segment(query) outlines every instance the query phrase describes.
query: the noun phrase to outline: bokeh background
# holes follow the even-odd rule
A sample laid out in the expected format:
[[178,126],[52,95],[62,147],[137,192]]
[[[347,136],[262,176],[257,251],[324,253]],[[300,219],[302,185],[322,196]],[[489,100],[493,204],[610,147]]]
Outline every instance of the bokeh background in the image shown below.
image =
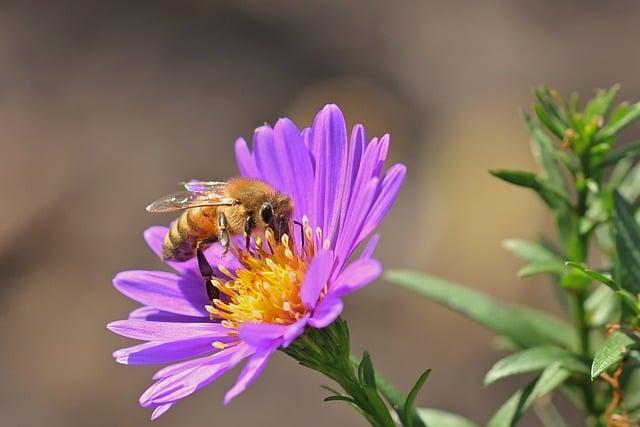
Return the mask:
[[[232,144],[237,136],[249,137],[256,126],[288,115],[304,126],[325,102],[339,103],[351,124],[362,121],[373,135],[392,133],[391,158],[409,165],[408,179],[399,200],[381,229],[383,237],[378,253],[386,267],[412,268],[449,278],[509,300],[559,312],[549,285],[542,280],[515,278],[519,263],[500,247],[504,237],[534,238],[551,223],[536,198],[488,177],[487,168],[533,168],[527,138],[516,109],[530,105],[530,89],[541,82],[565,92],[575,90],[589,96],[594,88],[621,82],[623,98],[640,99],[639,3],[634,1],[324,1],[74,1],[40,2],[4,0],[0,4],[0,370],[0,424],[7,426],[147,426],[149,413],[138,407],[137,398],[149,383],[153,368],[117,366],[110,352],[130,342],[106,332],[106,322],[124,317],[134,304],[113,290],[110,282],[117,270],[160,267],[160,263],[146,248],[140,233],[149,225],[168,222],[171,217],[147,215],[143,206],[187,178],[221,179],[235,175]],[[350,298],[346,310],[355,350],[370,349],[378,370],[405,390],[425,367],[435,369],[419,400],[421,405],[459,412],[482,424],[522,380],[507,381],[484,389],[481,377],[501,353],[492,346],[492,334],[457,315],[381,281]],[[279,355],[249,391],[225,408],[220,402],[233,374],[177,406],[155,425],[296,426],[365,425],[345,404],[322,404],[324,379]],[[536,419],[527,416],[522,425],[538,426]]]

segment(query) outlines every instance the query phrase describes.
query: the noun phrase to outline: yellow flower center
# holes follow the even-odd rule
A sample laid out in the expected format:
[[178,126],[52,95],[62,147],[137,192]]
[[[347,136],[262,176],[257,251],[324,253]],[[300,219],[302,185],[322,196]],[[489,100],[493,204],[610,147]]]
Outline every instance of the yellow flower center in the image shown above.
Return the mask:
[[296,245],[288,235],[284,234],[278,243],[270,229],[265,230],[264,239],[257,238],[255,248],[250,252],[243,249],[233,248],[242,267],[233,273],[222,266],[217,267],[230,279],[226,282],[221,280],[214,281],[213,285],[220,290],[220,298],[212,300],[212,305],[206,307],[211,315],[211,319],[219,321],[225,326],[235,331],[241,323],[254,322],[278,324],[290,324],[295,322],[308,312],[300,298],[300,288],[311,260],[315,253],[312,230],[305,219],[303,227],[302,242],[303,249],[299,250]]

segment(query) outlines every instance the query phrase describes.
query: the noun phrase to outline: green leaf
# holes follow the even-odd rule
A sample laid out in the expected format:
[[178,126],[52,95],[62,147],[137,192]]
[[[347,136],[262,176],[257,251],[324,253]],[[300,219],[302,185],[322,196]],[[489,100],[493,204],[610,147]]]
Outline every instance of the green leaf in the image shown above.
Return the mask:
[[602,128],[597,134],[597,140],[603,140],[614,136],[630,124],[640,116],[640,102],[627,108],[627,111],[623,114],[619,116],[613,116],[609,123]]
[[[399,417],[403,416],[405,412],[403,406],[406,399],[401,392],[394,387],[389,381],[379,374],[376,374],[376,382],[378,390],[390,404],[393,410],[397,413]],[[417,410],[414,408],[411,412],[411,422],[414,427],[427,427],[419,415]],[[352,357],[352,363],[358,367],[358,361]],[[404,420],[406,424],[408,420]]]
[[436,427],[477,427],[477,425],[469,420],[461,416],[443,411],[433,409],[419,408],[418,412],[421,418],[429,425]]
[[604,372],[610,368],[617,365],[631,348],[635,348],[636,344],[634,340],[622,332],[616,331],[607,338],[596,352],[591,369],[591,378],[594,379],[598,377]]
[[538,177],[534,173],[525,171],[508,170],[504,169],[500,169],[498,170],[490,170],[491,174],[507,182],[520,186],[533,189],[537,191],[543,187]]
[[518,271],[518,277],[526,277],[538,274],[547,273],[562,274],[565,270],[563,260],[552,251],[539,243],[516,239],[508,239],[503,242],[503,247],[511,252],[518,257],[530,262],[530,263]]
[[610,110],[614,100],[618,93],[620,89],[620,84],[615,84],[603,95],[602,100],[601,107],[597,113],[603,116],[607,115]]
[[634,295],[627,291],[623,289],[616,291],[616,293],[627,307],[637,316],[640,316],[640,307],[638,303],[638,299]]
[[636,143],[632,143],[624,146],[612,152],[602,161],[597,164],[596,167],[601,168],[616,164],[620,161],[627,158],[636,156],[640,154],[640,144]]
[[600,104],[602,103],[602,99],[604,94],[604,90],[598,90],[595,96],[586,103],[584,110],[584,116],[587,122],[597,115],[601,115],[600,110]]
[[555,209],[571,206],[563,192],[531,172],[500,169],[489,171],[492,175],[509,183],[534,190],[550,208]]
[[568,372],[561,368],[559,364],[553,364],[545,369],[540,376],[530,383],[523,389],[517,391],[508,401],[503,404],[487,424],[487,427],[510,427],[515,426],[517,422],[535,400],[549,393],[564,382],[569,376]]
[[[605,183],[605,188],[608,190],[616,189],[623,184],[628,177],[631,171],[633,166],[633,160],[626,158],[617,162],[611,171],[609,177],[608,182]],[[603,202],[600,198],[601,204]]]
[[560,139],[562,140],[566,126],[550,114],[540,105],[536,104],[533,108],[535,113],[537,117],[545,126],[547,128]]
[[615,241],[620,263],[622,275],[622,287],[635,294],[640,293],[640,229],[634,217],[634,213],[633,209],[619,193],[614,192],[613,196],[614,206]]
[[413,427],[413,422],[411,415],[414,409],[414,403],[417,396],[422,387],[431,373],[431,368],[422,373],[412,388],[407,396],[404,406],[403,413],[403,419],[407,421],[408,427]]
[[554,343],[567,348],[574,348],[575,342],[575,336],[571,327],[562,321],[539,311],[500,302],[485,294],[438,278],[409,271],[389,271],[385,277],[391,282],[414,291],[431,300],[457,311],[484,326],[508,338],[521,348],[525,348],[550,344]]
[[620,300],[617,294],[608,287],[604,285],[599,285],[587,298],[585,302],[585,307],[588,317],[588,324],[594,327],[600,327],[613,322],[614,317],[619,315],[620,311]]
[[[533,151],[536,158],[542,170],[544,179],[550,183],[553,188],[557,188],[565,198],[567,194],[567,182],[559,166],[555,153],[555,148],[550,140],[537,123],[533,122],[527,114],[523,114],[524,118],[532,137]],[[558,124],[558,129],[561,134],[558,138],[563,139],[566,126]]]
[[356,401],[350,397],[341,395],[332,395],[334,396],[329,396],[323,399],[323,401],[327,402],[334,401],[342,401],[347,402],[354,405],[358,405]]
[[565,119],[565,114],[563,110],[557,107],[556,103],[547,87],[541,87],[534,90],[534,94],[538,101],[538,104],[534,104],[534,110],[539,120],[553,133],[560,139],[562,139],[564,135],[564,131],[567,127]]
[[565,269],[564,264],[558,260],[548,261],[534,262],[525,266],[518,271],[518,276],[523,278],[532,276],[540,274],[545,274],[549,273],[556,274],[560,274],[564,273]]
[[618,187],[612,187],[613,189],[617,189],[621,195],[623,195],[627,200],[634,201],[640,196],[640,163],[634,166],[628,173]]
[[509,376],[541,370],[557,362],[561,367],[571,372],[588,375],[590,368],[575,355],[565,350],[555,347],[548,346],[546,347],[536,347],[524,350],[510,355],[500,360],[489,370],[484,379],[484,384],[489,385],[496,381]]
[[373,408],[377,416],[377,419],[383,421],[383,425],[394,426],[395,424],[392,419],[386,406],[378,393],[378,388],[370,354],[365,351],[362,358],[358,371],[360,381],[369,403]]
[[375,375],[370,355],[369,353],[365,351],[362,358],[359,369],[359,376],[360,382],[367,385],[374,386],[376,385],[375,380]]
[[554,156],[571,171],[575,174],[581,170],[581,166],[580,161],[578,157],[574,152],[570,151],[564,151],[559,148],[554,148]]
[[610,278],[596,271],[588,269],[584,264],[569,261],[564,264],[570,267],[572,267],[582,272],[593,279],[605,285],[614,290],[618,290],[620,287]]
[[628,409],[631,415],[635,415],[632,419],[637,419],[640,415],[638,413],[640,410],[640,367],[625,366],[620,382],[624,398],[624,402]]
[[503,247],[521,259],[531,262],[560,261],[561,259],[551,250],[539,243],[517,239],[508,239],[503,242]]
[[588,102],[585,108],[585,116],[587,120],[591,120],[599,116],[603,117],[606,116],[610,109],[614,99],[618,92],[621,86],[616,84],[608,90],[599,89],[592,100]]

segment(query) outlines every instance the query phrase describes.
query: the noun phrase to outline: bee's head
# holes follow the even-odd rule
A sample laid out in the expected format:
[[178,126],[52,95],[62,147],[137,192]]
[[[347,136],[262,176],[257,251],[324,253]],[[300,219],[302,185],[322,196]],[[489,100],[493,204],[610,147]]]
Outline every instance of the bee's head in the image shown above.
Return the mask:
[[277,241],[279,241],[283,234],[289,234],[289,224],[293,211],[293,201],[286,195],[278,193],[273,199],[262,204],[259,212],[260,218],[274,233]]

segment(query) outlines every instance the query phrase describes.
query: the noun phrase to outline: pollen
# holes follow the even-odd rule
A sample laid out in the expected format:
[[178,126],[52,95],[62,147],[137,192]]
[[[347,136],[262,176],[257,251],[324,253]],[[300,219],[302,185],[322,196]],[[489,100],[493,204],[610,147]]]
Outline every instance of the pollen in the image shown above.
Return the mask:
[[278,242],[272,231],[267,228],[263,238],[257,238],[251,251],[234,247],[233,249],[242,267],[233,273],[220,269],[227,279],[214,281],[213,285],[220,290],[220,297],[206,307],[212,319],[231,329],[237,329],[242,323],[249,322],[257,323],[288,324],[294,323],[306,314],[308,310],[300,299],[300,288],[311,260],[315,253],[313,232],[307,221],[303,222],[301,237],[304,242],[296,242],[294,238],[285,233]]

